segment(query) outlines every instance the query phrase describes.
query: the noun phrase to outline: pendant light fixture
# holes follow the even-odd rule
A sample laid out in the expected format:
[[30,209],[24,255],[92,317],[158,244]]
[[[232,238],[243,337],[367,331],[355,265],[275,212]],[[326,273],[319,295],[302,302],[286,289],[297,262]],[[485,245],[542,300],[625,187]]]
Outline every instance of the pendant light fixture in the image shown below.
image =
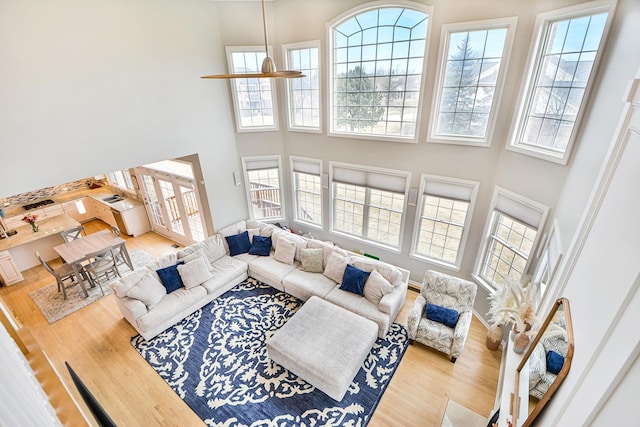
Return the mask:
[[269,57],[266,19],[265,4],[265,0],[262,0],[262,13],[264,37],[265,53],[265,57],[262,63],[260,73],[242,73],[222,74],[202,76],[203,79],[223,79],[246,78],[298,78],[305,77],[301,71],[288,70],[282,71],[277,71],[273,60]]

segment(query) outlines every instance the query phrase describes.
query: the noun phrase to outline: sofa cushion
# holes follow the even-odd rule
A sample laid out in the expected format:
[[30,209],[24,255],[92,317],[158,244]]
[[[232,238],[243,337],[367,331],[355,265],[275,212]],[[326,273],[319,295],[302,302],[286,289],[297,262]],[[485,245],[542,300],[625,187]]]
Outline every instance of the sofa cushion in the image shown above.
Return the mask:
[[306,248],[301,251],[301,259],[302,269],[309,272],[316,273],[321,273],[324,271],[323,264],[323,252],[321,248]]
[[249,275],[270,285],[279,289],[281,289],[283,279],[290,273],[298,268],[300,264],[292,260],[292,264],[288,264],[280,262],[271,257],[259,257],[249,264]]
[[272,241],[270,237],[266,237],[258,235],[254,235],[251,246],[249,252],[249,254],[261,256],[269,256],[271,251]]
[[246,230],[240,229],[238,230],[238,234],[243,233],[241,232],[247,231],[249,238],[250,243],[254,242],[253,241],[253,237],[256,235],[259,235],[260,229],[261,228],[258,227],[254,228],[247,228]]
[[184,264],[176,266],[185,288],[189,289],[195,286],[200,285],[212,277],[207,264],[208,264],[202,256],[201,256]]
[[215,261],[211,266],[212,267],[211,272],[212,278],[204,282],[202,285],[206,289],[208,294],[216,292],[220,287],[225,285],[243,275],[246,276],[247,270],[247,263],[235,258],[225,255],[225,256]]
[[177,256],[179,260],[193,254],[194,252],[201,251],[209,262],[213,262],[226,254],[226,250],[222,241],[224,240],[221,235],[216,234],[216,235],[210,237],[201,242],[190,245],[178,251]]
[[127,292],[139,282],[147,270],[143,269],[138,269],[125,275],[121,279],[114,281],[111,285],[113,291],[118,297],[123,298],[127,296]]
[[225,238],[229,247],[229,252],[230,256],[233,256],[249,252],[251,244],[249,239],[249,235],[247,231],[243,232],[235,235],[225,236]]
[[[187,263],[194,260],[198,258],[205,258],[204,249],[203,251],[202,247],[199,247],[195,249],[195,250],[187,252],[183,250],[182,250],[177,253],[177,257],[179,261],[184,261],[182,262]],[[190,246],[186,248],[193,248]]]
[[166,288],[166,292],[170,293],[184,286],[184,284],[177,269],[178,266],[185,263],[181,261],[174,265],[166,267],[156,270],[156,272],[160,278],[162,285]]
[[279,238],[277,242],[274,257],[274,259],[280,262],[287,264],[293,264],[295,256],[296,248],[296,244],[292,241],[283,238]]
[[312,273],[298,269],[293,271],[285,277],[282,282],[284,287],[285,292],[305,301],[312,296],[317,296],[323,299],[333,288],[337,287],[336,283],[322,274]]
[[372,303],[361,296],[353,293],[342,290],[337,286],[325,296],[325,300],[358,314],[377,323],[379,328],[379,337],[384,337],[390,326],[390,319],[388,314],[382,312]]
[[349,256],[348,252],[328,242],[319,241],[319,240],[312,239],[307,242],[307,248],[321,248],[323,251],[323,262],[326,267],[329,258],[332,253],[336,253],[346,258],[350,257]]
[[396,267],[386,263],[366,257],[354,256],[352,260],[352,264],[359,269],[370,272],[376,270],[391,284],[396,287],[402,285],[403,281],[402,272]]
[[373,304],[377,307],[384,296],[385,295],[393,291],[394,287],[376,270],[373,270],[367,280],[365,284],[364,291],[364,297]]
[[[142,330],[150,330],[181,312],[197,303],[207,296],[207,290],[202,286],[197,286],[190,289],[182,288],[165,296],[151,309],[145,314],[137,319],[137,323]],[[189,314],[185,312],[185,316]]]
[[223,236],[228,236],[238,234],[238,229],[245,230],[247,228],[245,219],[240,221],[236,222],[218,230],[217,233],[222,235]]
[[167,293],[165,287],[152,275],[150,271],[145,271],[138,282],[128,291],[126,296],[140,301],[148,307],[156,306]]
[[332,253],[329,258],[326,264],[324,269],[323,274],[337,283],[341,283],[348,262],[347,258],[344,257],[337,253]]
[[156,272],[156,270],[173,265],[177,264],[177,256],[174,252],[174,254],[169,254],[161,257],[147,264],[145,267],[146,268],[151,271],[152,275],[156,278],[156,280],[160,282],[160,278]]
[[274,233],[272,237],[274,247],[277,247],[278,242],[282,239],[284,239],[292,242],[296,245],[296,249],[294,257],[295,260],[300,261],[301,257],[301,250],[307,248],[307,240],[303,237],[284,230],[281,230]]
[[260,258],[256,255],[253,255],[248,253],[244,253],[244,254],[237,255],[233,257],[233,258],[243,262],[246,264],[248,264],[255,260],[255,259]]
[[343,274],[342,283],[340,289],[354,293],[364,296],[364,291],[365,283],[368,278],[370,273],[359,269],[349,264],[348,263]]

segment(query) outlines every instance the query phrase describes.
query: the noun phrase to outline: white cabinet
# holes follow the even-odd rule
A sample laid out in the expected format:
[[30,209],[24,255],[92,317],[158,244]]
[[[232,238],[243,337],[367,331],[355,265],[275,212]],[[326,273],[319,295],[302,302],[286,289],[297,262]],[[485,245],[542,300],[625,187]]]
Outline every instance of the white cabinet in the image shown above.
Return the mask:
[[26,223],[22,220],[23,216],[11,216],[13,217],[8,217],[4,219],[4,221],[8,229],[14,229],[21,226],[26,225]]
[[126,229],[122,232],[132,236],[137,236],[145,233],[151,230],[150,224],[145,211],[144,205],[139,205],[135,207],[121,212],[120,213]]
[[98,201],[92,200],[95,212],[95,216],[99,219],[108,224],[112,226],[117,226],[117,224],[110,207],[105,205]]
[[62,205],[58,204],[53,205],[49,206],[43,208],[44,214],[47,218],[52,218],[56,216],[62,215],[64,213]]
[[25,279],[21,274],[16,264],[8,251],[2,251],[0,254],[0,276],[2,280],[5,285],[12,285]]
[[[91,219],[96,217],[94,210],[93,201],[87,197],[83,197],[76,200],[71,201],[62,203],[62,206],[65,213],[73,218],[79,222],[84,222]],[[81,213],[78,208],[80,203],[83,208],[85,213]]]

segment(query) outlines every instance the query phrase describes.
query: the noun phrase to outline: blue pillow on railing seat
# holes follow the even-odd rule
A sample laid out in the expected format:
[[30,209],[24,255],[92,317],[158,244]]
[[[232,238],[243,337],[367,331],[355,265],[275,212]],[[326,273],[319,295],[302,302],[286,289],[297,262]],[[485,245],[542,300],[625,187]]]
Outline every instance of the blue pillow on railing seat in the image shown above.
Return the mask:
[[553,374],[557,375],[563,367],[564,363],[564,357],[558,353],[554,351],[550,350],[546,355],[547,371]]
[[450,309],[433,304],[427,304],[426,309],[426,315],[427,319],[444,324],[445,325],[452,328],[455,328],[459,317],[459,313],[456,310]]

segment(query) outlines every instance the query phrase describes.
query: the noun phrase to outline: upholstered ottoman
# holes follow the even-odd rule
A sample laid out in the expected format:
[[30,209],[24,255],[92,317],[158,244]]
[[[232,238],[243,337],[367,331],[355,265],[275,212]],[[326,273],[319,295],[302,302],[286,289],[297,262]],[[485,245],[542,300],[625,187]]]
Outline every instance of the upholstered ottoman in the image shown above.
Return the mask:
[[376,323],[313,295],[284,326],[275,333],[267,343],[267,352],[271,359],[316,387],[337,401],[342,400],[349,386],[365,360],[377,338],[378,328]]

